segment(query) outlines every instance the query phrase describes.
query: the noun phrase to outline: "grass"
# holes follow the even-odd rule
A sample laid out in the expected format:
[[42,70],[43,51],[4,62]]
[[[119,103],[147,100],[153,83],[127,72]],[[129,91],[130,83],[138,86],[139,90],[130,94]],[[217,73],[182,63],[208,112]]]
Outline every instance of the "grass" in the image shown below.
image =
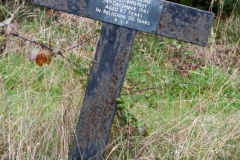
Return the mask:
[[[240,159],[240,91],[239,60],[240,56],[239,49],[239,16],[233,13],[229,18],[216,20],[210,37],[208,46],[204,48],[160,37],[139,32],[135,41],[121,96],[122,105],[126,111],[130,113],[126,119],[128,123],[121,123],[121,117],[115,119],[110,139],[105,155],[105,159],[236,159]],[[65,57],[78,64],[77,68],[65,59],[56,55],[50,65],[39,66],[28,60],[28,52],[34,46],[15,37],[7,37],[1,43],[7,46],[0,55],[0,159],[67,159],[68,154],[78,117],[88,78],[92,55],[97,39],[95,38],[81,46],[74,49],[64,54]],[[100,23],[79,17],[25,5],[20,7],[16,15],[21,20],[18,25],[20,34],[28,38],[49,44],[56,50],[65,50],[71,46],[96,34],[100,27]],[[9,18],[8,11],[12,11],[11,5],[0,6],[5,8],[1,13],[0,17]],[[141,130],[147,132],[142,135]],[[21,12],[25,10],[29,12]]]

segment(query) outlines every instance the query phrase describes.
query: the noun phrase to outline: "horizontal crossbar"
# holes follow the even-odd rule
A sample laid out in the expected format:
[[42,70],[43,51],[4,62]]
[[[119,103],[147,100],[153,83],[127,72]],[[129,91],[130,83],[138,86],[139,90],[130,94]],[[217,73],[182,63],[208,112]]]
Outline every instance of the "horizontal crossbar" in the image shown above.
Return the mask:
[[[157,35],[163,36],[179,40],[190,43],[199,45],[204,46],[206,45],[208,40],[208,36],[210,32],[213,21],[214,15],[213,13],[178,4],[166,1],[163,1],[164,3],[160,19],[159,23],[158,28],[156,31]],[[92,18],[89,13],[88,12],[88,8],[89,0],[49,0],[45,1],[41,0],[33,0],[34,4],[61,11],[85,17]],[[99,20],[95,16],[93,19]],[[140,29],[135,29],[138,30]]]

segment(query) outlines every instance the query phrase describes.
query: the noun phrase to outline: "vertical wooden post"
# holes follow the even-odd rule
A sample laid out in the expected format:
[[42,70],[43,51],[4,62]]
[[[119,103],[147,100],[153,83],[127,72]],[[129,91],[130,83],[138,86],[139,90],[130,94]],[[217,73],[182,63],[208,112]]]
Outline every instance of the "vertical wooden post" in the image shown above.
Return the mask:
[[120,93],[127,68],[132,47],[136,33],[136,30],[129,29],[114,25],[110,24],[104,23],[102,29],[99,40],[97,46],[94,60],[89,81],[82,106],[78,124],[76,129],[74,141],[69,157],[69,159],[77,159],[81,160],[94,159],[98,160],[103,159],[103,153],[107,144],[108,139],[111,129],[112,122],[115,114],[116,108],[116,100]]
[[[136,32],[138,30],[168,37],[203,46],[207,44],[208,36],[210,32],[214,16],[214,14],[209,12],[204,11],[162,0],[137,1],[137,4],[132,1],[126,1],[86,0],[49,0],[45,1],[41,0],[33,0],[34,4],[43,6],[94,19],[109,23],[104,23],[102,27],[102,31],[98,42],[94,61],[92,68],[88,86],[85,95],[78,124],[76,129],[74,142],[68,159],[103,159],[103,153],[106,147],[113,119],[115,114],[116,106],[115,102],[120,93],[127,67],[129,58]],[[119,27],[120,26],[128,27],[127,28]]]

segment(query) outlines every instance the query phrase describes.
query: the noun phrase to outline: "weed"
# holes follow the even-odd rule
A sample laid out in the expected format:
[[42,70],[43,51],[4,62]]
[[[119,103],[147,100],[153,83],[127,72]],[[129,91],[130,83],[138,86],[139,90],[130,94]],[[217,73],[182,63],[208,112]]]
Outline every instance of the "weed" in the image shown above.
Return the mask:
[[[234,11],[228,19],[216,19],[210,38],[208,46],[204,48],[139,32],[136,38],[118,106],[119,119],[115,118],[109,143],[106,149],[105,159],[240,159],[240,153],[240,125],[240,117],[239,62],[239,18]],[[32,45],[14,36],[7,37],[0,35],[0,42],[3,47],[0,56],[0,159],[66,159],[72,142],[73,134],[78,118],[88,78],[92,55],[97,38],[92,39],[81,46],[73,47],[79,44],[79,40],[84,41],[99,32],[99,23],[79,17],[51,10],[34,7],[29,5],[7,1],[1,8],[0,17],[1,22],[11,16],[10,11],[18,15],[19,35],[42,44],[46,44],[54,51],[68,51],[61,53],[79,66],[73,69],[66,59],[56,56],[50,65],[44,65],[40,67],[28,60],[28,52]],[[36,44],[32,46],[42,48]]]

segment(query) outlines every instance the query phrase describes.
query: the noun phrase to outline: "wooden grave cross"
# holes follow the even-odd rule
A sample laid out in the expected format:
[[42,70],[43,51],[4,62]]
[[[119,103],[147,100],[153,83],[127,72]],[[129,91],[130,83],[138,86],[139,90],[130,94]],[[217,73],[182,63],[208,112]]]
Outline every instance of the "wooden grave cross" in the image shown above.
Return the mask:
[[209,12],[200,10],[174,3],[162,0],[33,0],[34,4],[46,7],[89,18],[98,20],[103,22],[99,39],[96,47],[94,61],[92,66],[91,73],[85,95],[80,114],[79,121],[76,128],[73,144],[69,155],[69,159],[103,159],[103,154],[106,147],[116,109],[116,99],[119,97],[127,67],[130,54],[137,30],[167,37],[198,45],[204,46],[207,44],[208,36],[210,32],[214,16],[214,14]]

